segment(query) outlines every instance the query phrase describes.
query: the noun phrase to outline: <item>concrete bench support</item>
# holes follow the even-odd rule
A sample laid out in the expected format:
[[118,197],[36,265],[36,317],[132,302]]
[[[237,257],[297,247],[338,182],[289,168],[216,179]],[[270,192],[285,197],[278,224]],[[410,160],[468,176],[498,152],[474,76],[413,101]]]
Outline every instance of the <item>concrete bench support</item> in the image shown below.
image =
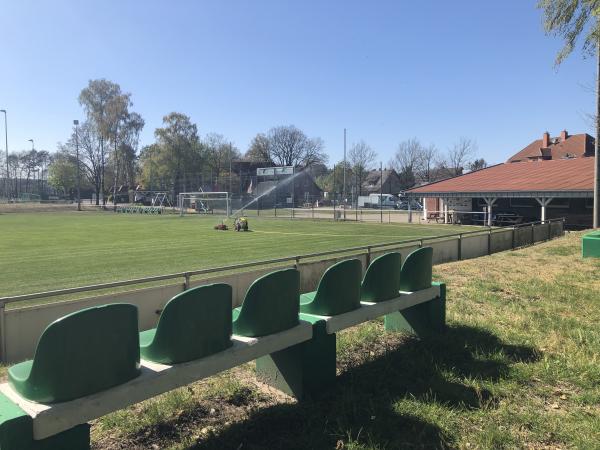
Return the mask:
[[33,431],[33,419],[27,413],[14,403],[5,395],[0,393],[0,411],[2,412],[0,416],[0,449],[10,450],[89,450],[90,446],[90,428],[89,424],[81,424],[70,429],[41,440],[34,440]]
[[311,396],[328,387],[335,382],[336,372],[336,335],[327,333],[325,321],[316,319],[313,324],[313,336],[310,340],[260,358],[256,362],[256,373],[259,380],[287,394],[300,399],[306,396]]
[[388,331],[400,331],[410,333],[420,337],[443,331],[446,321],[446,288],[445,284],[433,283],[439,285],[439,296],[430,301],[423,303],[389,314],[385,315],[385,329]]
[[262,381],[288,394],[300,399],[306,396],[314,396],[334,385],[336,374],[336,332],[385,315],[386,329],[390,331],[403,331],[423,335],[442,331],[445,324],[445,284],[434,283],[432,287],[414,292],[401,292],[399,297],[387,301],[374,303],[361,301],[361,307],[355,310],[334,316],[322,316],[304,313],[300,314],[301,319],[313,323],[313,338],[305,342],[258,359],[256,365],[257,377]]

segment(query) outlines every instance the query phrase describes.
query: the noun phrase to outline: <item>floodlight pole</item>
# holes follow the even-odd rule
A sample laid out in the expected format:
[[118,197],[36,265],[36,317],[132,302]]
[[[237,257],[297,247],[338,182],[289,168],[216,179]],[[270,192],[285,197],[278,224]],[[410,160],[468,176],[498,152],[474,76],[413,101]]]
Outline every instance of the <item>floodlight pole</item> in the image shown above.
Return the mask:
[[75,127],[75,141],[76,151],[77,173],[77,210],[81,212],[81,207],[80,186],[80,163],[79,159],[78,136],[78,128],[79,120],[72,120]]
[[9,156],[8,149],[7,128],[7,111],[3,108],[0,112],[4,112],[5,130],[5,139],[6,161],[6,178],[5,182],[6,186],[6,190],[7,200],[9,196],[10,183],[9,174]]
[[342,197],[342,201],[346,202],[345,201],[346,197],[346,128],[344,128],[344,157],[343,178]]

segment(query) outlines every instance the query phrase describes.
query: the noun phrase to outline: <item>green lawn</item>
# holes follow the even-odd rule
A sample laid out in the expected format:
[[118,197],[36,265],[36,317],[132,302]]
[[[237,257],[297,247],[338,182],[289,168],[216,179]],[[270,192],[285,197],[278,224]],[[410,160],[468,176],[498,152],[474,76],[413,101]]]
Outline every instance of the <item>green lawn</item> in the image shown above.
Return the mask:
[[338,333],[338,379],[335,387],[320,397],[296,402],[256,382],[250,364],[103,417],[92,424],[92,438],[94,450],[145,449],[328,449],[335,450],[430,449],[599,449],[600,429],[600,260],[581,259],[580,233],[571,233],[566,237],[524,249],[434,267],[436,279],[446,282],[448,329],[442,334],[419,340],[399,333],[385,333],[380,319]]
[[24,213],[0,214],[0,296],[13,295],[184,271],[270,258],[303,254],[422,237],[457,233],[471,228],[440,225],[369,224],[363,223],[277,219],[250,218],[251,233],[220,232],[212,229],[220,221],[218,216],[186,216],[182,218],[174,215],[152,216],[86,212],[68,212],[64,213]]

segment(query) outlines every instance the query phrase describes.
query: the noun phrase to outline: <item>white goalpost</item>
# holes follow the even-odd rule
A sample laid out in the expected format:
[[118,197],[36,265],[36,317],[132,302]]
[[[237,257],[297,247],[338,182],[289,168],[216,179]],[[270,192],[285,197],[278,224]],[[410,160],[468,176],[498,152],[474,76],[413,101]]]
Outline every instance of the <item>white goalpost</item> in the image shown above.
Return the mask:
[[228,192],[201,192],[189,192],[179,193],[178,198],[178,207],[181,217],[185,214],[211,214],[224,215],[230,218],[231,210],[230,196]]

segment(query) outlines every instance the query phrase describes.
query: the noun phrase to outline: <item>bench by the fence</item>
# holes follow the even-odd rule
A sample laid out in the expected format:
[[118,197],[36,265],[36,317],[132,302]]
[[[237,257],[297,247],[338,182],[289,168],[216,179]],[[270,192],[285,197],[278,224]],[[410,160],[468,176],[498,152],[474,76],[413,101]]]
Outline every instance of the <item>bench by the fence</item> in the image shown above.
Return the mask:
[[9,368],[9,383],[0,385],[0,448],[4,450],[89,449],[89,421],[101,416],[256,359],[257,376],[269,384],[297,397],[314,394],[334,384],[336,360],[336,332],[384,315],[386,330],[402,330],[420,334],[442,330],[445,320],[445,286],[431,283],[431,248],[422,248],[409,255],[402,266],[400,253],[388,253],[372,261],[361,281],[361,266],[358,260],[343,261],[329,268],[321,279],[317,291],[299,296],[299,273],[295,268],[276,271],[256,280],[248,290],[242,307],[231,310],[231,287],[223,284],[201,286],[177,295],[165,306],[156,328],[137,334],[136,307],[125,304],[116,304],[82,310],[60,319],[49,326],[40,339],[34,359]]
[[600,231],[594,231],[583,236],[582,241],[582,255],[584,258],[589,257],[593,257],[600,258]]

